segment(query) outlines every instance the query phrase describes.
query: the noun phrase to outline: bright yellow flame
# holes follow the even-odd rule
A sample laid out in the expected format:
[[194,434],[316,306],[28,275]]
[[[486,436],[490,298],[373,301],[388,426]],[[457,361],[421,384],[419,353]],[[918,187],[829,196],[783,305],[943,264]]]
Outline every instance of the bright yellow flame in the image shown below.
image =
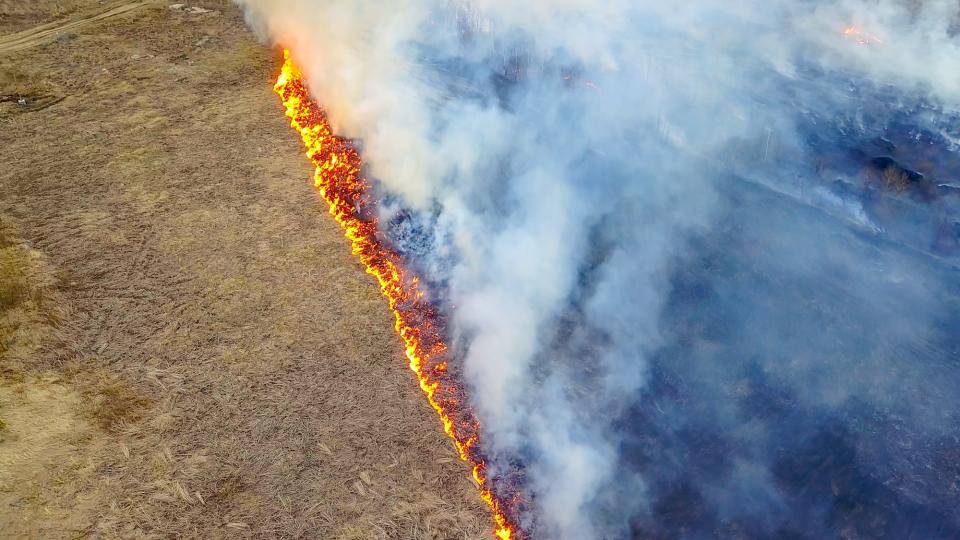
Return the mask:
[[[404,270],[399,256],[378,239],[376,220],[363,214],[371,205],[369,183],[361,176],[361,157],[348,141],[333,134],[323,111],[310,99],[301,74],[292,61],[288,50],[284,52],[284,61],[274,89],[281,98],[292,127],[299,133],[306,148],[306,154],[315,165],[314,184],[329,207],[330,213],[341,226],[367,273],[375,277],[395,317],[395,329],[404,342],[410,369],[416,374],[420,387],[438,416],[446,433],[453,442],[461,459],[469,464],[482,499],[491,509],[495,523],[494,535],[501,540],[517,540],[523,533],[511,522],[504,504],[492,491],[485,475],[485,463],[474,449],[479,441],[479,424],[470,411],[461,405],[459,388],[447,376],[446,347],[434,312],[426,301],[419,280]],[[509,509],[510,515],[515,516],[515,510]]]

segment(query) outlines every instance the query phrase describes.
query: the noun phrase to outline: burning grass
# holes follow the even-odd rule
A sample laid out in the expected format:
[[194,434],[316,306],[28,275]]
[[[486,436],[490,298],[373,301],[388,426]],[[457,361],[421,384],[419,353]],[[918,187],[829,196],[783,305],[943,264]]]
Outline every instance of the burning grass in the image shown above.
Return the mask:
[[[21,374],[0,381],[9,436],[25,441],[23,426],[72,424],[78,429],[34,442],[36,450],[69,449],[51,469],[38,459],[29,480],[11,479],[12,492],[0,492],[0,530],[20,537],[313,537],[374,540],[477,540],[489,537],[488,516],[469,478],[397,357],[403,350],[375,285],[361,272],[310,187],[291,180],[302,174],[300,145],[292,141],[266,80],[273,75],[276,60],[246,30],[241,12],[227,0],[197,2],[221,15],[191,16],[160,4],[82,27],[71,41],[54,41],[4,57],[7,80],[0,92],[54,93],[68,98],[44,110],[22,112],[15,103],[0,103],[10,129],[0,130],[0,147],[9,166],[0,171],[0,215],[15,216],[21,237],[9,236],[24,261],[37,263],[38,273],[27,267],[27,290],[39,290],[39,304],[61,324],[23,327],[17,333],[35,340],[18,341],[0,363],[5,368],[16,358]],[[36,305],[28,296],[12,313]],[[54,418],[16,413],[45,410]],[[56,275],[56,287],[37,286]]]
[[367,273],[375,277],[394,315],[396,332],[403,339],[409,364],[430,404],[438,416],[448,437],[452,440],[460,458],[471,466],[472,475],[482,498],[493,514],[496,536],[504,540],[522,536],[516,525],[518,498],[505,499],[491,488],[483,456],[479,451],[480,425],[469,408],[457,377],[450,373],[447,347],[444,342],[442,325],[434,309],[426,299],[418,277],[410,274],[404,267],[402,259],[379,239],[376,216],[376,202],[371,199],[369,182],[362,177],[360,156],[347,140],[333,135],[325,114],[309,97],[301,74],[285,50],[283,66],[274,89],[282,100],[292,126],[301,136],[309,157],[315,165],[314,184],[329,207],[329,212],[340,225]]

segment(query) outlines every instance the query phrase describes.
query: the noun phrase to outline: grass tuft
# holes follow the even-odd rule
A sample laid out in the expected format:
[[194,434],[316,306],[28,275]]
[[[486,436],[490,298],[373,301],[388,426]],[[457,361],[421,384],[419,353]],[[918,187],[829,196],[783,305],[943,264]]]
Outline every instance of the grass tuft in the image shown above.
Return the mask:
[[27,280],[22,259],[10,248],[0,249],[0,313],[17,307],[27,300],[31,294],[31,289]]
[[15,322],[15,318],[9,316],[11,312],[32,300],[39,303],[39,291],[31,286],[28,274],[30,262],[28,253],[14,242],[9,231],[0,224],[0,354],[4,353],[11,346],[20,325]]
[[22,361],[24,352],[36,350],[46,329],[58,326],[62,309],[55,297],[54,288],[56,280],[45,268],[37,253],[18,240],[11,228],[0,218],[0,360],[0,374],[7,378],[16,374],[15,363],[7,354],[16,347],[21,353],[17,355]]
[[96,396],[92,416],[101,428],[107,431],[115,432],[123,426],[136,421],[142,418],[143,412],[150,404],[148,400],[120,384],[111,384],[99,389]]

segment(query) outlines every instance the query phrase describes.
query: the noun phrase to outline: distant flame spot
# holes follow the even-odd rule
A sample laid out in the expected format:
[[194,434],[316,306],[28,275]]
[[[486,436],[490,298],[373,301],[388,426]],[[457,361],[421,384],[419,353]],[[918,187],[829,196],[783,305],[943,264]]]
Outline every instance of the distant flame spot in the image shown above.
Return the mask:
[[882,44],[882,40],[876,36],[865,32],[855,26],[850,25],[844,29],[844,35],[852,39],[856,40],[857,43],[861,45]]

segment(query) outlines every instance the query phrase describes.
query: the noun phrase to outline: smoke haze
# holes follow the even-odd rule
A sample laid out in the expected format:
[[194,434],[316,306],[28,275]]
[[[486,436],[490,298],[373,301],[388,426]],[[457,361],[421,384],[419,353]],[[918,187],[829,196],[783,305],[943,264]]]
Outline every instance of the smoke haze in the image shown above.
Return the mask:
[[960,156],[960,26],[956,1],[693,1],[682,3],[568,0],[237,0],[263,37],[291,49],[337,133],[356,139],[383,203],[380,216],[394,245],[427,281],[436,304],[446,313],[449,335],[485,435],[484,446],[495,481],[522,490],[526,499],[522,527],[535,538],[880,537],[950,538],[960,536],[960,280]]

